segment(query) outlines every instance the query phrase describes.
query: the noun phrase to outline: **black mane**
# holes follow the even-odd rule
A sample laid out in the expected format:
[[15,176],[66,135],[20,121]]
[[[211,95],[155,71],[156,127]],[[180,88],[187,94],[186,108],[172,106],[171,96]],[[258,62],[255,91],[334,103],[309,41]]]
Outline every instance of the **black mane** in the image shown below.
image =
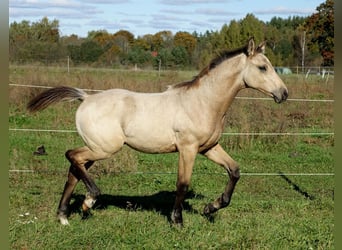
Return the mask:
[[202,69],[200,73],[191,80],[173,85],[172,88],[179,88],[184,87],[188,89],[192,87],[197,86],[199,82],[199,79],[208,73],[209,73],[209,71],[213,69],[226,60],[242,53],[243,53],[247,54],[248,44],[244,46],[233,50],[226,50],[219,52],[217,56],[213,59],[210,62],[204,69]]
[[207,67],[207,71],[209,71],[213,69],[221,63],[226,60],[242,53],[248,54],[247,53],[247,45],[233,50],[227,50],[219,52],[218,56],[211,60],[211,61]]

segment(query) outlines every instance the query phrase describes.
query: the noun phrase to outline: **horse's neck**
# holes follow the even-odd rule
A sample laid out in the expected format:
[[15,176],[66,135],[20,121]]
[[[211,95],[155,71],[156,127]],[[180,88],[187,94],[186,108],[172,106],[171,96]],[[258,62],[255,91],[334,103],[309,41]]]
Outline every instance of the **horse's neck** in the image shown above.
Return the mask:
[[242,81],[243,62],[241,62],[241,58],[237,56],[237,57],[230,59],[229,61],[223,62],[200,79],[200,83],[199,94],[204,97],[208,100],[208,105],[212,106],[217,112],[224,113],[226,112],[237,94],[240,90],[244,88],[243,79]]

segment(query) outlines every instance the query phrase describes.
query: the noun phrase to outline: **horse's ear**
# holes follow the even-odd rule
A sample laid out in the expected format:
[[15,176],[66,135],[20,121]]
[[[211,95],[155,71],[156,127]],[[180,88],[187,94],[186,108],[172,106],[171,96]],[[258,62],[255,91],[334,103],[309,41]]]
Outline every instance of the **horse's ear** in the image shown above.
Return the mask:
[[247,51],[247,56],[253,56],[253,55],[255,51],[255,45],[254,38],[252,37],[248,40]]
[[266,42],[265,41],[261,43],[260,43],[256,50],[258,53],[263,53],[264,55],[265,51]]

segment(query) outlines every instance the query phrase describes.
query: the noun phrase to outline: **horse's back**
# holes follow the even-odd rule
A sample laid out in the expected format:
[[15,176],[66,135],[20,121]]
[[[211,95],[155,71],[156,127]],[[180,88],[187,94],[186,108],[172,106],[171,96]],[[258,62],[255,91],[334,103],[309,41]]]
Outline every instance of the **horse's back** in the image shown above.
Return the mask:
[[115,143],[115,141],[121,144],[125,143],[134,148],[141,151],[155,153],[176,151],[173,127],[173,121],[177,109],[174,97],[167,92],[157,93],[139,93],[121,89],[112,89],[89,96],[80,106],[76,114],[76,124],[78,131],[86,143],[91,147],[101,147],[106,146],[106,151],[117,150],[112,148],[113,142],[115,147],[119,147]]

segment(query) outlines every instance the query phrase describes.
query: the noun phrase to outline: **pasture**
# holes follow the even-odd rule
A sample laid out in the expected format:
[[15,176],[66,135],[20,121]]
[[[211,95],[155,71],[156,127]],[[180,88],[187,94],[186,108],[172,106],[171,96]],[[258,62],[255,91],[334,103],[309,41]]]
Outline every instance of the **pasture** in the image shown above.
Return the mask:
[[[61,226],[56,219],[57,206],[66,180],[69,164],[64,155],[66,150],[83,145],[75,130],[74,117],[78,102],[62,103],[35,114],[30,114],[24,109],[30,98],[44,89],[33,87],[24,87],[20,85],[33,85],[50,86],[65,85],[88,89],[125,88],[142,92],[156,92],[164,90],[168,85],[191,79],[197,72],[173,72],[119,71],[104,69],[72,69],[69,74],[64,68],[29,66],[11,66],[9,94],[9,161],[9,237],[11,249],[230,249],[334,249],[334,169],[333,162],[334,136],[320,132],[334,132],[333,102],[302,101],[297,99],[316,100],[333,100],[333,77],[327,80],[313,75],[306,79],[300,75],[281,76],[288,88],[290,100],[279,105],[272,100],[237,98],[228,112],[225,133],[220,142],[224,149],[240,164],[241,176],[229,206],[208,219],[201,215],[204,205],[213,200],[222,192],[228,178],[223,169],[201,156],[197,156],[190,188],[184,207],[184,228],[179,228],[170,224],[170,217],[174,199],[178,154],[150,155],[136,152],[126,147],[112,158],[95,164],[90,171],[102,193],[92,211],[93,216],[81,220],[80,208],[85,192],[84,184],[79,182],[72,200],[72,213],[69,220],[70,226]],[[265,98],[264,94],[248,89],[240,92],[239,97]],[[47,155],[33,155],[39,145],[44,145]]]

